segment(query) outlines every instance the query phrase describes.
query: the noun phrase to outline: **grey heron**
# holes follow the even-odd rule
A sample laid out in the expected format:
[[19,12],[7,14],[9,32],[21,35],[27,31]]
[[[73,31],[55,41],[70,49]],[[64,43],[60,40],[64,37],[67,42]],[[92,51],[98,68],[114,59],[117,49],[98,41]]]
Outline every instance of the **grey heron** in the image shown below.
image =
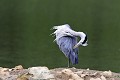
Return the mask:
[[[63,24],[65,25],[55,26],[52,28],[55,29],[55,33],[54,31],[53,33],[56,37],[54,41],[56,42],[59,47],[59,48],[64,54],[68,59],[68,68],[70,64],[70,62],[73,64],[78,64],[78,48],[80,45],[83,46],[87,46],[88,45],[87,42],[88,41],[87,36],[85,33],[81,32],[77,32],[71,29],[71,27],[67,24]],[[77,41],[77,37],[80,37],[80,41]]]

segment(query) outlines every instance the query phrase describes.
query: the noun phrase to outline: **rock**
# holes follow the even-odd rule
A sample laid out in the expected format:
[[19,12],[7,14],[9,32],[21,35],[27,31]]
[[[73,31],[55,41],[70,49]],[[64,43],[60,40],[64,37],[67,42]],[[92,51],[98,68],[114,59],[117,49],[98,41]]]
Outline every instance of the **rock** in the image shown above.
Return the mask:
[[104,76],[107,77],[111,77],[112,76],[112,72],[109,70],[110,71],[105,71],[100,74]]
[[33,74],[33,77],[31,78],[36,79],[54,79],[54,76],[51,74],[50,73],[49,69],[46,67],[30,67],[32,68],[28,68],[30,74]]
[[0,75],[4,76],[8,76],[9,74],[9,69],[7,68],[1,68],[0,71]]
[[23,74],[17,77],[17,80],[29,80],[29,77],[32,76],[34,76],[28,73],[25,74]]
[[73,79],[68,79],[71,80],[75,80]]
[[0,80],[120,80],[120,74],[109,71],[99,71],[91,70],[87,69],[89,70],[83,69],[69,68],[65,69],[67,68],[57,68],[49,70],[47,67],[33,67],[26,69],[25,69],[20,65],[19,65],[14,68],[10,68],[12,69],[0,67]]
[[17,75],[10,75],[9,70],[8,72],[8,68],[7,71],[4,67],[0,72],[0,80],[16,80]]
[[90,70],[88,67],[86,70]]
[[76,74],[74,73],[69,69],[64,69],[63,71],[62,69],[62,74],[66,74],[65,75],[69,76],[70,79],[68,80],[85,80],[83,79]]
[[107,80],[102,74],[101,79],[102,80]]
[[102,80],[99,78],[90,78],[90,80]]
[[84,78],[86,75],[87,74],[80,74],[80,77]]
[[78,71],[74,73],[78,74],[81,74],[85,71],[80,70],[82,71]]
[[19,66],[14,66],[16,67],[11,69],[13,70],[22,70],[23,69],[22,65],[17,65]]

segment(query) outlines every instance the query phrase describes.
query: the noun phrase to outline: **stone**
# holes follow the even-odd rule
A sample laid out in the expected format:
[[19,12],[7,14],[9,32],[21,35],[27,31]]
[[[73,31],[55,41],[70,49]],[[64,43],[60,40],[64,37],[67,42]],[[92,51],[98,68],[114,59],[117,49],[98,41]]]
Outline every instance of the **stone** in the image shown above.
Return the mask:
[[90,78],[90,80],[102,80],[99,78]]
[[80,77],[76,74],[74,73],[69,69],[64,69],[63,71],[62,69],[62,74],[64,74],[68,76],[69,76],[70,79],[68,80],[84,80],[84,79]]
[[102,74],[101,79],[102,80],[107,80]]
[[46,67],[30,67],[32,68],[28,68],[29,72],[29,74],[32,74],[34,76],[31,78],[36,79],[54,79],[54,76],[51,74],[50,73],[49,69]]
[[105,71],[100,74],[104,76],[107,77],[111,77],[112,76],[112,72],[109,70],[110,71]]

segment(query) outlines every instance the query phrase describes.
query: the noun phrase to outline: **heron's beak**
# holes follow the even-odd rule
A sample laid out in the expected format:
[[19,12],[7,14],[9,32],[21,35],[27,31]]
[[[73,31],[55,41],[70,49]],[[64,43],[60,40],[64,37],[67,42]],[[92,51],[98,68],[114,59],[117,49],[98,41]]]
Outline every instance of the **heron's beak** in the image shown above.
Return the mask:
[[76,45],[72,48],[74,49],[78,47],[78,45]]

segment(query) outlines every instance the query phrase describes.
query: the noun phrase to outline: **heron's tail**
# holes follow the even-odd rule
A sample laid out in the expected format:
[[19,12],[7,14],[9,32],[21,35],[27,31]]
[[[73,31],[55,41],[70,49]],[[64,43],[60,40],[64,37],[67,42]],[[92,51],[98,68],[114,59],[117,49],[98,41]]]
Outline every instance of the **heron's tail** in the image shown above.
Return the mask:
[[74,64],[78,64],[78,54],[74,53],[72,53],[68,56],[71,56],[69,57],[73,65]]

